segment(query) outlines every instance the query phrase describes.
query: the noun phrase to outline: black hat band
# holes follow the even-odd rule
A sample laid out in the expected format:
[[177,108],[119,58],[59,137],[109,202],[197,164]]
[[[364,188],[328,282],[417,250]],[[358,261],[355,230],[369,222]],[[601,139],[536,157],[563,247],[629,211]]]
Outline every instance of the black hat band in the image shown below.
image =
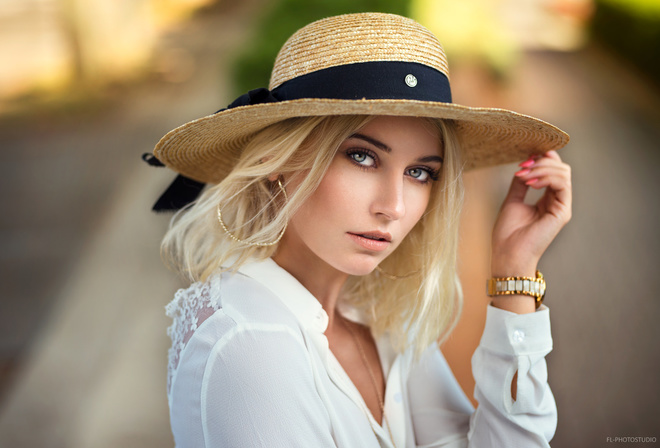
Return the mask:
[[[283,83],[271,91],[264,88],[255,89],[239,97],[226,108],[217,112],[242,106],[311,98],[356,100],[365,99],[393,99],[426,101],[452,103],[450,85],[447,76],[440,71],[419,63],[388,61],[377,61],[334,66],[297,77]],[[154,205],[153,211],[171,211],[180,209],[196,199],[205,185],[179,174],[175,180]]]
[[241,106],[310,98],[357,100],[362,99],[393,99],[426,101],[452,103],[449,80],[445,74],[435,69],[419,63],[388,61],[378,61],[342,65],[326,68],[297,77],[283,83],[271,91],[263,88],[253,90],[243,95],[230,104],[227,109]]

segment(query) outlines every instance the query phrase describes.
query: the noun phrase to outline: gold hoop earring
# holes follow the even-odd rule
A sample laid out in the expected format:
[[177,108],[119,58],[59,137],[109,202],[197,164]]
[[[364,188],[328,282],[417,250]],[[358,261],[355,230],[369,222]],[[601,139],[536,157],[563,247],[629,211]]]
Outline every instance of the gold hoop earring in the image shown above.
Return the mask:
[[376,266],[376,270],[380,273],[379,274],[389,279],[393,280],[397,280],[411,277],[419,274],[419,270],[411,272],[408,273],[402,276],[398,276],[396,275],[390,274],[381,269],[380,266]]
[[[240,239],[231,233],[226,226],[222,218],[220,203],[217,206],[217,218],[222,228],[227,235],[233,240],[239,243],[245,244],[253,246],[264,247],[272,246],[278,243],[282,238],[286,230],[288,224],[286,224],[278,236],[274,241],[266,243],[251,243],[244,240]],[[288,197],[280,179],[278,177],[277,183],[283,195],[286,203],[288,201]]]

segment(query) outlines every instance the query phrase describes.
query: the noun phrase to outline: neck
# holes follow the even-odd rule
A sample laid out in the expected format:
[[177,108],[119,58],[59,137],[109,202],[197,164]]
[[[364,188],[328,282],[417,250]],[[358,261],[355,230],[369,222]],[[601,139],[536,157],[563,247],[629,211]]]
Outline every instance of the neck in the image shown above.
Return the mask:
[[341,290],[348,276],[347,274],[336,269],[321,260],[309,251],[297,251],[295,256],[290,256],[284,251],[279,250],[272,258],[277,264],[288,272],[295,278],[318,300],[329,317],[328,329],[326,333],[331,332],[336,324],[336,309]]

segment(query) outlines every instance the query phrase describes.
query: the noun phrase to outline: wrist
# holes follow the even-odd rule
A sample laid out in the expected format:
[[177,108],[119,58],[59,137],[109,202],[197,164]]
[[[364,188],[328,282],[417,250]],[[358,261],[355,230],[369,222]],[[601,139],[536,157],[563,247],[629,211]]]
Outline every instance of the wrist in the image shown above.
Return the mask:
[[533,297],[521,295],[512,295],[508,296],[501,296],[493,297],[491,301],[492,306],[501,309],[519,314],[534,313],[537,309],[535,300]]
[[493,298],[492,304],[497,307],[520,313],[532,312],[539,307],[543,300],[545,294],[546,286],[545,280],[540,271],[536,271],[534,276],[516,276],[494,277],[487,280],[486,285],[487,295]]
[[519,257],[497,257],[493,256],[491,263],[491,277],[510,277],[519,276],[534,277],[537,269],[538,261],[534,260],[524,260]]
[[536,264],[532,264],[528,265],[491,265],[491,277],[534,277],[536,272],[537,268]]

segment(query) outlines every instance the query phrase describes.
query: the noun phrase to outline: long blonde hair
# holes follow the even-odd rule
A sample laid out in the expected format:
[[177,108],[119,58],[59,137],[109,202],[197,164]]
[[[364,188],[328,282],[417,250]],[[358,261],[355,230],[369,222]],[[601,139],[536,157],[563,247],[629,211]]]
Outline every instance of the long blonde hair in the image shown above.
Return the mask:
[[[306,199],[316,190],[342,142],[375,117],[369,116],[331,116],[289,119],[265,128],[247,143],[237,164],[225,179],[205,190],[195,204],[176,214],[162,242],[161,251],[167,262],[191,281],[204,281],[215,272],[237,268],[249,259],[264,259],[273,255],[278,246],[254,246],[276,240],[291,217]],[[375,271],[368,275],[349,278],[342,292],[342,299],[363,311],[371,328],[377,335],[387,331],[399,352],[412,344],[418,354],[432,342],[446,336],[456,324],[462,304],[462,293],[456,270],[459,219],[463,193],[459,144],[452,122],[428,119],[437,127],[443,142],[444,159],[439,180],[434,183],[426,212],[397,249],[381,264],[382,270],[390,275]],[[308,173],[299,186],[286,201],[276,184],[268,178],[280,173],[285,179],[298,172]],[[216,208],[221,203],[223,220],[232,234],[242,241],[230,238],[218,223]]]

